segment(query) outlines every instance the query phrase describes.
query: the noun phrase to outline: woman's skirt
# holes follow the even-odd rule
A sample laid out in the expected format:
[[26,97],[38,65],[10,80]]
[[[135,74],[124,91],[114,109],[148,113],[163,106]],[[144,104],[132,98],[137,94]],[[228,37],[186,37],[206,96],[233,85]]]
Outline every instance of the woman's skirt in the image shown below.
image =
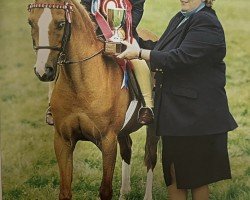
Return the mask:
[[201,136],[162,136],[163,149],[162,152],[162,160],[164,177],[166,185],[168,186],[172,184],[172,179],[170,171],[171,165],[172,163],[174,165],[176,180],[178,189],[191,189],[195,188],[215,182],[222,180],[231,178],[231,173],[228,154],[227,144],[227,140],[228,136],[226,132],[222,134],[218,134]]

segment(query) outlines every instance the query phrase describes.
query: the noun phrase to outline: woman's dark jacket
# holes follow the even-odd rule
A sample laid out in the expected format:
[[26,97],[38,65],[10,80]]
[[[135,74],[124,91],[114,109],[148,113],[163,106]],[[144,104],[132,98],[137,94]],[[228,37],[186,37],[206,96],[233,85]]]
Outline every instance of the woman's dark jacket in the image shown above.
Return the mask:
[[[133,36],[137,39],[138,37],[138,33],[137,35],[136,29],[142,17],[144,9],[144,6],[145,0],[130,0],[130,1],[132,5],[132,26]],[[90,12],[91,8],[92,0],[81,0],[81,2],[84,6],[85,4],[86,9]]]
[[156,71],[155,116],[155,121],[157,129],[157,135],[178,136],[184,136],[205,135],[223,133],[234,129],[238,126],[229,111],[226,93],[224,88],[225,84],[225,72],[226,66],[223,60],[226,54],[226,47],[224,33],[223,29],[213,9],[204,7],[201,11],[197,12],[178,28],[177,26],[184,17],[180,12],[171,20],[166,30],[158,42],[146,41],[140,40],[140,45],[142,48],[151,49],[150,60],[150,66],[152,71]]

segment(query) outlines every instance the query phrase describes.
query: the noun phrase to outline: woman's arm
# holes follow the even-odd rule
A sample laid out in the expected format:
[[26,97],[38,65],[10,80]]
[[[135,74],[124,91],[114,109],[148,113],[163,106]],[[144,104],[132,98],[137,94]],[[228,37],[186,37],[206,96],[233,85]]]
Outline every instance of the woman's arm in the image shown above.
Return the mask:
[[[225,41],[224,34],[223,30],[219,22],[207,14],[199,13],[191,20],[194,20],[191,25],[186,36],[182,42],[179,48],[173,49],[169,51],[160,51],[152,50],[152,51],[144,49],[141,50],[141,58],[150,61],[151,67],[153,71],[156,69],[161,69],[164,71],[170,69],[179,69],[196,65],[200,63],[207,62],[217,62],[221,61],[224,57],[226,53]],[[129,59],[138,58],[139,56],[140,49],[131,47],[128,47],[126,51],[118,56],[121,58],[125,58]]]
[[150,53],[150,59],[151,67],[154,69],[158,68],[164,71],[170,69],[178,69],[195,66],[205,62],[209,62],[213,63],[217,62],[222,61],[225,56],[226,52],[226,47],[225,43],[224,32],[218,20],[209,15],[205,13],[200,13],[191,20],[194,20],[187,33],[179,48],[173,49],[169,51],[158,51],[152,50]]

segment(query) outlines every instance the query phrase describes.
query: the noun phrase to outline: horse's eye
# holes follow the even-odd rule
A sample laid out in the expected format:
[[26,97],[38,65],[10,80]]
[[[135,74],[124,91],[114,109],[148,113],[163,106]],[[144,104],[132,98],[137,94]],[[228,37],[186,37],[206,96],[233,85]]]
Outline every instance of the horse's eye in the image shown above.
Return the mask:
[[57,24],[57,29],[60,30],[63,28],[64,28],[65,24],[65,21],[62,21]]

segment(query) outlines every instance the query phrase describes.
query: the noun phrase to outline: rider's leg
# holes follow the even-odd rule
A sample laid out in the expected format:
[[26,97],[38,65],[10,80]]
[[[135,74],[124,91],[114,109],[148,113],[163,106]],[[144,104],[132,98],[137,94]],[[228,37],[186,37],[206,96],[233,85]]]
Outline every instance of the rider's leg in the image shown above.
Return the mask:
[[[134,67],[134,69],[135,75],[139,85],[146,104],[144,108],[141,108],[140,112],[139,110],[139,115],[138,119],[141,124],[150,124],[153,120],[153,113],[151,108],[153,107],[152,88],[152,82],[150,70],[147,64],[144,60],[135,59],[131,60],[131,61]],[[135,42],[137,44],[136,40],[132,41]]]
[[131,61],[134,67],[134,72],[139,85],[143,96],[145,101],[146,107],[150,107],[151,108],[153,107],[152,90],[151,76],[150,71],[147,64],[144,60],[135,59],[131,60]]

